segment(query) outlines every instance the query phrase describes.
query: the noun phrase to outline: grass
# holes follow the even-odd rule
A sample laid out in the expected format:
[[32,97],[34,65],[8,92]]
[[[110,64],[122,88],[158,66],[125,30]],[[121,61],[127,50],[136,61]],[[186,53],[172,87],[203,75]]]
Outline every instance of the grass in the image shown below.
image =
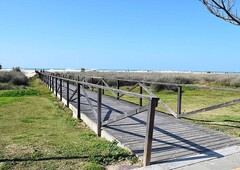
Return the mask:
[[[117,79],[115,78],[131,80],[136,80],[151,81],[165,83],[189,84],[213,85],[221,86],[240,87],[240,75],[238,74],[232,74],[224,73],[226,74],[220,73],[222,74],[210,73],[200,73],[178,72],[104,72],[93,71],[89,71],[85,72],[68,72],[63,74],[68,75],[73,78],[77,78],[78,77],[83,78],[84,76],[88,76],[103,77],[109,85],[116,84],[116,81],[110,79]],[[90,77],[87,81],[91,81]],[[55,73],[58,74],[62,74],[60,73]],[[125,81],[125,85],[127,85],[126,83]]]
[[5,94],[0,99],[0,160],[6,160],[0,164],[0,169],[103,169],[105,165],[118,161],[133,158],[129,154],[129,152],[119,147],[114,143],[108,142],[103,139],[97,137],[92,131],[88,129],[84,123],[72,118],[70,110],[65,108],[54,98],[50,96],[50,92],[38,79],[31,83],[30,82],[30,87],[24,90],[24,95],[20,95],[14,89],[8,92],[0,91],[0,94]]

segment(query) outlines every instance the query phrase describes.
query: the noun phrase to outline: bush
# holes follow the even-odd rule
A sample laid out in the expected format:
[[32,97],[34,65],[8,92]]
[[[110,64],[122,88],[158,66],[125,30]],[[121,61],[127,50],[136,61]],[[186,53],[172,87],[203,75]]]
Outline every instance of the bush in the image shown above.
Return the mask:
[[19,86],[20,85],[28,86],[26,85],[28,85],[28,81],[29,81],[27,77],[21,72],[0,72],[0,83],[7,83]]
[[157,92],[165,90],[170,90],[176,92],[178,91],[178,88],[175,86],[163,85],[157,84],[153,84],[152,83],[151,88],[153,92]]
[[9,83],[0,83],[0,90],[7,90],[14,89],[14,88],[13,84]]

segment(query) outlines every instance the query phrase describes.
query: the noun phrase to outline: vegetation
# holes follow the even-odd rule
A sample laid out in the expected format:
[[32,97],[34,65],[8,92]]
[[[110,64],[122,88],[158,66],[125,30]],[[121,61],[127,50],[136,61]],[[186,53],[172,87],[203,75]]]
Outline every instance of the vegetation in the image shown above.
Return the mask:
[[0,90],[7,90],[11,89],[22,88],[24,86],[28,86],[29,81],[27,77],[21,72],[17,71],[9,71],[11,72],[5,71],[1,71],[0,74]]
[[108,142],[103,139],[97,137],[92,131],[88,129],[84,123],[72,118],[70,110],[64,107],[49,94],[51,93],[38,79],[30,83],[30,86],[25,89],[12,90],[4,91],[0,91],[0,159],[2,163],[0,163],[0,169],[83,169],[104,169],[104,165],[110,164],[114,162],[130,158],[129,152],[119,147],[114,143]]
[[85,68],[81,68],[81,72],[85,72],[86,69]]
[[21,68],[19,67],[13,67],[12,71],[15,72],[21,72]]
[[[105,80],[109,85],[114,86],[116,85],[117,81],[112,79],[119,79],[136,80],[151,81],[163,83],[167,83],[188,84],[195,84],[204,85],[219,86],[240,87],[240,75],[238,74],[227,74],[205,73],[201,73],[173,72],[167,73],[169,72],[103,72],[92,71],[88,72],[70,72],[64,73],[75,79],[79,76],[81,80],[84,76],[90,76],[101,77],[105,78]],[[131,85],[134,83],[125,82],[121,82],[121,86]],[[90,78],[86,80],[88,80],[90,83],[91,79]],[[60,75],[62,73],[55,73]]]

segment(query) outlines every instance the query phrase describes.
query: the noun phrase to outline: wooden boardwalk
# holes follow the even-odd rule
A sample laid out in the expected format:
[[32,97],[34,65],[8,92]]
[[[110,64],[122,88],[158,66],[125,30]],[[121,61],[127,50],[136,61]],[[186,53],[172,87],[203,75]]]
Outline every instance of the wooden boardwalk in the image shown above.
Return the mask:
[[[151,155],[151,164],[156,164],[166,162],[174,162],[183,160],[202,159],[197,155],[204,154],[204,157],[223,157],[222,155],[215,152],[215,150],[229,147],[240,144],[239,140],[230,137],[222,133],[214,131],[204,127],[187,122],[183,120],[177,119],[169,115],[164,114],[160,112],[156,112],[155,117]],[[141,159],[143,159],[146,130],[147,111],[134,115],[107,125],[101,129],[109,134],[122,146],[129,149]],[[118,100],[109,96],[103,95],[102,98],[102,121],[105,121],[135,109],[139,108],[139,106],[129,102],[121,100]],[[97,125],[97,119],[93,112],[83,91],[81,90],[80,104],[81,112],[81,116],[85,116]],[[97,110],[97,93],[89,90],[85,90],[94,108]],[[73,107],[77,108],[77,94],[75,94],[69,104]],[[66,100],[67,96],[66,87],[66,83],[63,83],[62,98]],[[77,87],[74,85],[70,84],[69,89],[69,95],[71,97]],[[89,125],[89,121],[85,123]]]
[[[238,144],[240,144],[240,141],[227,136],[221,133],[187,122],[156,111],[153,138],[151,164],[169,161],[175,161],[189,158],[194,159],[193,155],[196,155],[206,153],[206,156],[212,156],[215,150]],[[103,127],[103,129],[112,135],[122,145],[129,149],[141,159],[143,155],[145,136],[146,130],[147,110],[137,115],[126,118]],[[115,99],[104,95],[102,98],[102,121],[104,121],[117,116],[138,107],[137,105],[124,101]],[[81,113],[84,114],[89,118],[95,122],[97,121],[95,116],[84,95],[81,95]],[[87,90],[87,93],[92,102],[96,110],[97,108],[97,93]],[[74,85],[70,85],[70,97],[76,88]],[[70,102],[73,106],[77,107],[77,103],[75,100]],[[63,98],[66,98],[66,88],[63,92]],[[214,156],[222,157],[215,153]],[[74,97],[76,100],[77,96]]]

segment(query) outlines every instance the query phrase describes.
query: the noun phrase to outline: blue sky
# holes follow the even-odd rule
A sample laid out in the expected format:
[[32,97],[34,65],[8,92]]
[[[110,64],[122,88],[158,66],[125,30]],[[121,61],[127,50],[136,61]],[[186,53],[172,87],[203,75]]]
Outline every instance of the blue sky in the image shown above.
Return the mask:
[[210,14],[206,9],[198,0],[188,1],[184,1],[174,0],[170,1],[150,0],[73,0],[69,1],[65,0],[0,0],[0,62],[5,68],[10,67],[19,66],[23,68],[75,68],[102,69],[126,69],[149,70],[181,70],[204,71],[230,71],[228,72],[240,71],[239,52],[240,28],[223,21]]

